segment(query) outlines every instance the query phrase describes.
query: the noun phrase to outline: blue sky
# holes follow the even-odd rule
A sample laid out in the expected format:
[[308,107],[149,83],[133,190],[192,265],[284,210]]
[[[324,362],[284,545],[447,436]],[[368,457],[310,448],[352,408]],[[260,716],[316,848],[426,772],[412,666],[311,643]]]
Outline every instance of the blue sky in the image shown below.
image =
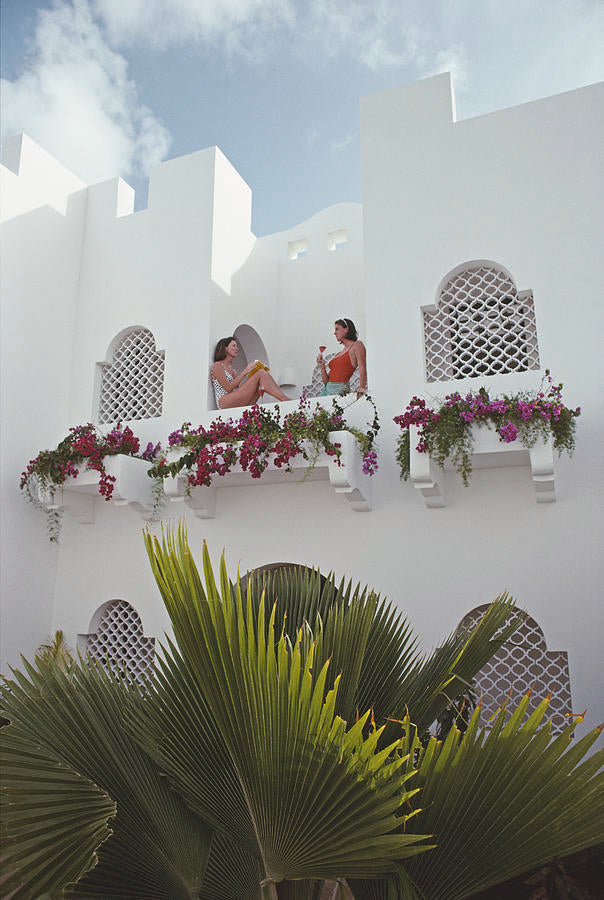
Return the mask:
[[585,85],[604,79],[604,2],[597,0],[353,0],[69,0],[2,0],[2,135],[24,131],[89,184],[119,174],[137,189],[137,206],[144,205],[146,178],[151,164],[217,143],[253,189],[253,229],[259,235],[291,227],[332,203],[361,200],[359,97],[442,71],[453,71],[458,118],[465,118]]

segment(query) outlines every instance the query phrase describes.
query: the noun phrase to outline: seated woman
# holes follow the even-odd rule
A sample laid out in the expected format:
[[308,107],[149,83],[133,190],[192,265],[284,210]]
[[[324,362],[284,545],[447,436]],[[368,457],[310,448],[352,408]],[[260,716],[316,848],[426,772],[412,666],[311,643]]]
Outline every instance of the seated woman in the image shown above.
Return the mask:
[[324,387],[320,394],[322,396],[337,394],[348,388],[350,379],[357,368],[359,372],[360,384],[357,394],[366,393],[367,389],[366,354],[365,346],[358,338],[356,327],[351,319],[343,318],[335,321],[334,336],[343,346],[343,350],[331,359],[327,366],[321,350],[317,358]]
[[248,373],[255,367],[254,363],[249,364],[241,373],[236,373],[232,366],[232,362],[238,354],[239,348],[236,340],[232,335],[220,340],[216,346],[214,354],[214,364],[211,370],[211,377],[218,409],[224,409],[247,406],[255,403],[264,392],[283,402],[291,399],[284,394],[269,373],[263,369],[255,372],[248,377]]

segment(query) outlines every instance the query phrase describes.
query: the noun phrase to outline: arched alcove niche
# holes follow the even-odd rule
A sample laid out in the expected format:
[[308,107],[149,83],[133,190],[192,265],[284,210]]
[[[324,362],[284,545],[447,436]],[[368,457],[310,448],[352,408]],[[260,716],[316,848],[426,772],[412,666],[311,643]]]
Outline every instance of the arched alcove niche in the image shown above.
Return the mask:
[[[529,712],[533,711],[544,698],[551,695],[547,717],[552,720],[552,732],[558,732],[570,721],[567,717],[571,712],[571,693],[567,651],[548,651],[543,631],[535,619],[527,615],[524,621],[508,641],[491,659],[476,676],[477,693],[482,695],[482,722],[488,726],[488,720],[511,695],[512,709],[528,691],[532,691],[529,706]],[[485,603],[470,611],[461,622],[459,628],[473,628],[488,608]]]
[[80,651],[97,659],[104,665],[109,661],[124,670],[136,681],[142,681],[153,667],[155,638],[145,637],[141,618],[135,608],[124,599],[113,599],[101,605],[93,615],[89,628],[89,633],[78,635],[78,647]]
[[[270,367],[268,354],[263,341],[258,332],[251,326],[247,324],[239,324],[234,331],[233,335],[239,344],[239,352],[233,363],[233,367],[237,373],[241,372],[249,363],[258,360]],[[208,409],[217,409],[214,392],[210,375],[208,394]],[[212,347],[210,357],[213,366],[214,351],[216,344],[220,338],[217,338]]]
[[97,364],[97,375],[95,387],[96,415],[100,424],[110,424],[119,421],[132,421],[162,416],[165,358],[164,351],[157,351],[154,335],[147,327],[136,325],[123,329],[111,341],[104,361]]
[[268,355],[263,341],[258,333],[252,326],[245,324],[241,324],[234,330],[234,335],[240,347],[240,351],[233,365],[237,372],[242,371],[248,364],[256,359],[268,366],[270,365]]
[[539,369],[540,363],[533,295],[531,290],[518,291],[511,273],[500,264],[489,260],[476,260],[458,265],[442,279],[437,290],[435,303],[422,308],[426,381],[435,382],[513,373]]

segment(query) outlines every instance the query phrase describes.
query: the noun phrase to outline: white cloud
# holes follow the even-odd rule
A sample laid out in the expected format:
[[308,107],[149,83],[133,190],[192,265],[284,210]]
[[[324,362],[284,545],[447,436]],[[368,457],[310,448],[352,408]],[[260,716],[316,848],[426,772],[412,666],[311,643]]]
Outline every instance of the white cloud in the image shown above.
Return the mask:
[[467,90],[470,82],[469,73],[469,62],[467,53],[465,49],[461,44],[457,44],[436,53],[434,64],[422,73],[422,77],[426,77],[446,72],[451,72],[454,87],[457,94],[461,93]]
[[412,62],[421,51],[422,36],[421,30],[416,23],[417,16],[413,8],[415,3],[401,3],[394,0],[377,0],[371,3],[361,0],[344,5],[338,0],[311,0],[307,36],[310,41],[319,43],[328,56],[347,55],[361,62],[373,72],[388,68],[403,67]]
[[354,133],[350,133],[340,141],[334,141],[330,143],[330,149],[332,153],[336,153],[340,152],[350,145],[354,140],[356,136]]
[[93,183],[121,174],[125,176],[146,174],[149,167],[165,157],[170,143],[170,135],[149,109],[139,103],[135,84],[128,77],[126,59],[108,46],[86,0],[75,0],[72,5],[61,0],[53,9],[40,11],[33,42],[24,71],[14,82],[2,82],[3,130],[6,134],[24,131],[85,181]]
[[97,13],[104,22],[111,42],[116,46],[142,42],[157,48],[188,43],[221,43],[228,54],[238,53],[256,58],[264,55],[262,44],[267,35],[282,25],[291,25],[294,19],[292,0],[125,0],[94,0]]
[[308,149],[311,149],[316,143],[320,136],[320,130],[317,124],[313,123],[306,133],[306,145]]

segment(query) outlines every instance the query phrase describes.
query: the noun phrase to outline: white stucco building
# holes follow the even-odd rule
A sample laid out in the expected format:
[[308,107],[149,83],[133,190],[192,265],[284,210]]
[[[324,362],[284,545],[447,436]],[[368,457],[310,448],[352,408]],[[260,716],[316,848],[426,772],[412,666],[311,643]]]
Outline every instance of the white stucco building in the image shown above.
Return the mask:
[[[3,153],[3,189],[2,671],[60,627],[73,646],[100,632],[112,641],[120,627],[134,635],[139,615],[145,638],[160,639],[169,624],[148,565],[141,536],[146,510],[135,476],[122,471],[111,504],[79,487],[66,493],[61,544],[49,544],[43,517],[20,497],[18,476],[39,449],[54,447],[72,425],[96,421],[103,429],[126,400],[137,362],[138,417],[128,423],[143,441],[162,441],[184,421],[207,425],[217,415],[208,377],[214,344],[223,335],[236,333],[248,358],[264,358],[287,391],[296,393],[311,380],[319,343],[334,352],[333,321],[344,315],[354,320],[367,347],[370,391],[380,411],[380,469],[371,481],[349,468],[335,491],[325,466],[301,484],[302,469],[282,482],[230,475],[217,488],[183,501],[176,485],[163,517],[186,517],[191,545],[197,552],[204,537],[216,562],[223,547],[232,573],[277,562],[307,563],[368,584],[404,608],[427,651],[474,609],[507,589],[532,618],[529,645],[507,664],[506,680],[552,682],[563,708],[570,708],[564,684],[567,652],[574,713],[588,707],[588,726],[604,720],[600,678],[602,646],[602,449],[604,441],[602,361],[602,84],[464,121],[456,121],[449,75],[441,75],[361,100],[363,202],[334,205],[286,232],[258,238],[251,231],[251,190],[217,147],[162,163],[151,172],[147,209],[133,213],[133,191],[119,178],[88,187],[24,135],[8,140]],[[400,429],[392,422],[414,394],[434,396],[486,386],[494,393],[538,386],[546,366],[564,385],[567,405],[582,407],[575,456],[552,459],[501,443],[477,460],[470,488],[453,472],[415,471],[416,482],[401,483],[393,452]],[[501,351],[484,369],[470,323],[459,320],[453,342],[450,321],[473,288]],[[507,296],[512,313],[484,311],[493,278]],[[139,659],[147,658],[153,645],[139,641]]]

